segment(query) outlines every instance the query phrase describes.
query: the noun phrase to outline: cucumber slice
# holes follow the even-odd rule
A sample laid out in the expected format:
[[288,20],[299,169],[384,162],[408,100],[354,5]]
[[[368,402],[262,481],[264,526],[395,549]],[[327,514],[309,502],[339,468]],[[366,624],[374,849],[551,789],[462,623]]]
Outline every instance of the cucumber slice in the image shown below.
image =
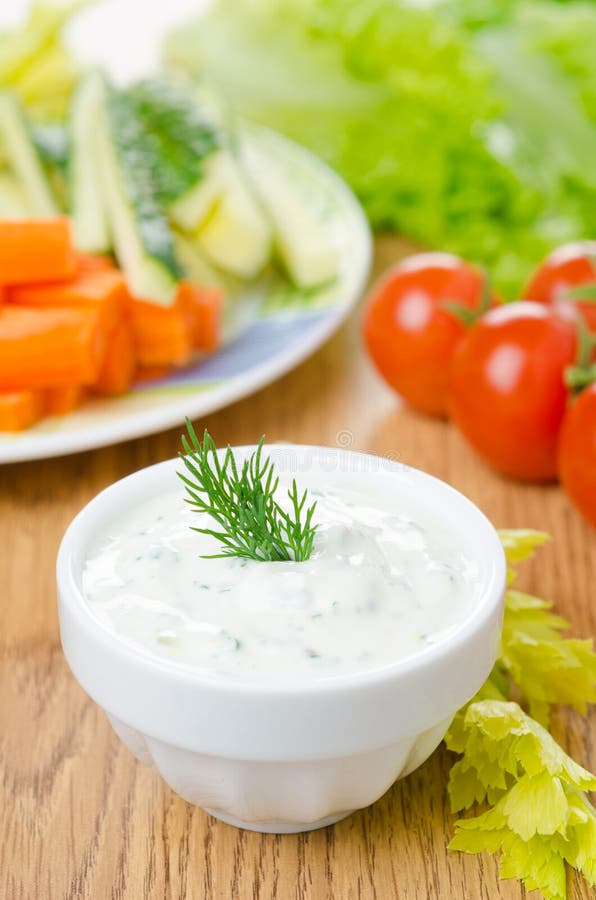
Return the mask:
[[275,249],[291,280],[299,287],[312,288],[337,278],[339,262],[338,252],[328,228],[287,176],[264,164],[260,158],[248,166],[254,186],[273,224]]
[[99,157],[97,137],[97,125],[100,120],[105,102],[106,87],[102,76],[97,72],[91,72],[81,80],[73,96],[70,113],[70,155],[68,167],[68,190],[75,242],[77,247],[83,252],[106,253],[111,245],[99,174]]
[[0,95],[0,140],[3,150],[3,155],[12,173],[20,185],[25,196],[31,215],[42,217],[54,216],[58,211],[45,175],[42,163],[32,138],[30,127],[21,104],[13,94],[5,92]]
[[132,99],[125,93],[108,89],[105,107],[97,133],[100,167],[100,176],[109,226],[118,260],[125,271],[130,289],[135,296],[166,306],[173,303],[182,271],[175,254],[173,235],[159,200],[154,178],[157,164],[154,144],[144,128]]
[[195,89],[180,83],[149,78],[137,84],[129,92],[145,128],[151,135],[157,156],[156,185],[160,200],[168,210],[173,224],[191,233],[201,224],[211,210],[223,188],[221,180],[222,158],[226,156],[222,148],[224,137],[210,115],[205,112],[204,106]]
[[69,144],[67,128],[57,123],[34,124],[32,131],[32,136],[57,208],[64,213],[68,213],[69,207],[67,192],[68,161],[69,153]]
[[22,188],[11,173],[4,171],[0,173],[0,218],[13,219],[23,219],[31,216],[31,211],[28,204],[26,196]]
[[200,286],[216,286],[227,290],[226,276],[214,269],[208,262],[195,241],[187,235],[180,232],[175,232],[174,236],[176,253],[185,271],[185,280]]
[[262,271],[271,255],[272,234],[269,222],[238,166],[231,159],[224,176],[225,189],[210,216],[196,233],[198,243],[208,258],[214,265],[243,279],[252,279]]
[[192,232],[199,228],[213,210],[216,203],[225,188],[225,175],[228,164],[228,160],[226,151],[221,152],[213,155],[203,163],[203,177],[170,207],[169,213],[171,220],[181,229],[188,232]]
[[195,90],[177,82],[155,78],[142,81],[129,90],[128,94],[135,106],[145,129],[151,136],[157,162],[155,178],[159,199],[165,207],[170,207],[204,181],[204,166],[217,152],[221,145],[222,137],[212,121],[205,115]]

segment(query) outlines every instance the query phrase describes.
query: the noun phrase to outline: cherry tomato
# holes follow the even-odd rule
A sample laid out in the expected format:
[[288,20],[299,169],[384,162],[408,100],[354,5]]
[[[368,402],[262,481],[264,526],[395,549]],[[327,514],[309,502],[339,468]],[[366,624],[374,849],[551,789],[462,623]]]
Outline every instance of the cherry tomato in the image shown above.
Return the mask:
[[464,335],[466,327],[462,320],[446,307],[446,302],[462,306],[464,318],[467,310],[480,312],[485,290],[485,275],[455,256],[442,253],[427,253],[410,257],[390,269],[373,289],[366,307],[363,324],[364,341],[371,357],[381,375],[413,408],[432,415],[447,415],[448,367],[455,348]]
[[541,263],[532,276],[523,293],[523,298],[542,303],[550,304],[562,301],[574,302],[582,312],[591,331],[596,333],[596,304],[592,302],[583,302],[573,295],[573,290],[583,286],[588,288],[596,302],[596,241],[582,241],[561,246],[555,250]]
[[558,447],[558,471],[561,482],[572,502],[589,522],[596,527],[596,382],[582,391],[570,405],[563,420]]
[[556,476],[556,451],[557,437],[568,399],[568,392],[564,382],[564,369],[575,361],[577,338],[577,313],[565,304],[561,309],[521,300],[490,311],[471,328],[455,352],[451,367],[450,408],[454,420],[469,441],[494,468],[509,476],[538,481],[550,480]]

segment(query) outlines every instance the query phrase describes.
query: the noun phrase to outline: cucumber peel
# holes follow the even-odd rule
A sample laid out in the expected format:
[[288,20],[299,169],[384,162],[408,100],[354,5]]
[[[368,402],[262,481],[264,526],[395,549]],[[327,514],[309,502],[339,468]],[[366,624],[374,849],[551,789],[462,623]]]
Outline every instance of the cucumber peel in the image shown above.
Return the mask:
[[4,161],[23,192],[28,210],[30,215],[44,217],[56,215],[58,211],[38,152],[33,139],[31,129],[21,104],[17,97],[9,91],[0,94],[0,143]]
[[166,306],[174,302],[178,283],[183,273],[175,253],[173,236],[156,187],[155,178],[158,162],[155,144],[139,116],[134,100],[128,93],[108,88],[98,141],[101,182],[105,200],[108,220],[116,255],[126,274],[130,289],[135,296]]
[[69,135],[70,153],[68,164],[68,191],[75,243],[82,252],[105,253],[110,249],[110,236],[99,174],[100,166],[96,129],[105,102],[106,86],[102,76],[97,72],[90,72],[80,82],[76,89],[71,102]]

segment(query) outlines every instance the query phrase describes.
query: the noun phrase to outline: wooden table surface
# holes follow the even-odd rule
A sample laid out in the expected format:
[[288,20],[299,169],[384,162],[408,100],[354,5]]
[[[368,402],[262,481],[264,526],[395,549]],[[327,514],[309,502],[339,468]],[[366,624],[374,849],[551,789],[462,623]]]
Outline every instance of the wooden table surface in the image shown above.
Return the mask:
[[[496,861],[488,857],[467,857],[445,850],[453,822],[447,806],[445,787],[450,758],[444,748],[371,807],[334,826],[304,835],[271,836],[236,830],[215,820],[171,793],[154,771],[137,764],[110,729],[103,713],[89,700],[71,676],[60,648],[53,567],[60,537],[73,515],[103,487],[137,469],[176,455],[180,429],[132,442],[66,458],[3,467],[0,475],[0,900],[133,900],[173,898],[239,900],[390,900],[521,898],[525,894],[516,882],[498,882]],[[206,425],[219,443],[248,444],[265,432],[268,439],[352,447],[398,458],[447,480],[474,500],[499,527],[531,527],[549,530],[554,539],[526,569],[523,586],[556,601],[558,610],[572,621],[576,635],[589,636],[596,632],[596,537],[556,487],[526,486],[507,481],[489,471],[448,423],[428,420],[404,410],[371,370],[360,347],[357,315],[314,357],[274,385],[200,423]],[[569,715],[557,721],[557,737],[579,762],[596,770],[596,710],[587,718]],[[376,266],[379,270],[409,248],[393,238],[378,242]],[[580,879],[570,878],[570,898],[587,898],[591,893]]]

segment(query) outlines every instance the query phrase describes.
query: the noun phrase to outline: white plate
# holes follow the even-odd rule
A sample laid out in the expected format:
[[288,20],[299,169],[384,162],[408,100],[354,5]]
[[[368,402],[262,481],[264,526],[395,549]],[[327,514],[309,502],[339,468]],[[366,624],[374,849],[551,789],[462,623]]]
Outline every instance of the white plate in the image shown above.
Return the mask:
[[317,212],[336,245],[340,263],[340,277],[329,286],[311,291],[300,291],[278,281],[267,279],[251,287],[235,301],[244,321],[236,337],[217,353],[174,375],[137,387],[121,398],[91,400],[78,410],[63,417],[53,417],[20,434],[0,434],[0,464],[58,456],[116,443],[169,428],[182,423],[187,415],[194,420],[223,407],[274,381],[314,352],[341,324],[363,291],[370,266],[371,254],[370,232],[362,210],[353,195],[341,179],[316,157],[296,144],[270,131],[251,126],[244,129],[242,138],[249,153],[266,155],[267,165],[280,168]]

